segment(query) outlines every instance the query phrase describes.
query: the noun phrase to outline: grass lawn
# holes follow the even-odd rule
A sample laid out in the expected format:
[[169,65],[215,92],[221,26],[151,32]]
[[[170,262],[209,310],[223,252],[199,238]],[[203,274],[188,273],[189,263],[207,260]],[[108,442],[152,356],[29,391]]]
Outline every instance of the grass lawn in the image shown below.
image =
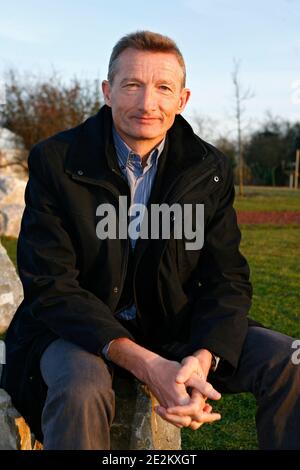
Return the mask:
[[10,258],[16,267],[16,252],[17,242],[15,238],[0,236],[0,239],[3,246],[6,250]]
[[287,188],[259,187],[246,186],[244,191],[245,195],[242,197],[238,196],[238,186],[236,189],[235,209],[242,211],[300,211],[300,190],[295,190]]

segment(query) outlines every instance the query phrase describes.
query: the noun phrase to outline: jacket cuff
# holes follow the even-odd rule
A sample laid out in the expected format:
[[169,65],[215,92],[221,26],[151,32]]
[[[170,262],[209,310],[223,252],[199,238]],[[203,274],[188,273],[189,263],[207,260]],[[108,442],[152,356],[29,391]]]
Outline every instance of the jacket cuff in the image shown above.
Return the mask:
[[108,354],[110,346],[115,340],[114,338],[113,340],[112,340],[108,343],[106,344],[102,350],[102,354],[104,358],[108,361],[110,361]]

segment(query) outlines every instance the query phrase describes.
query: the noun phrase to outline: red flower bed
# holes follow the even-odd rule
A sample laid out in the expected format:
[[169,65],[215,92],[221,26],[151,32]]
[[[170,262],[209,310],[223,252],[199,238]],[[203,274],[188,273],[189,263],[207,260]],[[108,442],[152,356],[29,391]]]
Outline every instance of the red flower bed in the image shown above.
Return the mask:
[[300,211],[242,211],[237,212],[238,220],[238,224],[273,224],[277,225],[296,224],[300,224]]

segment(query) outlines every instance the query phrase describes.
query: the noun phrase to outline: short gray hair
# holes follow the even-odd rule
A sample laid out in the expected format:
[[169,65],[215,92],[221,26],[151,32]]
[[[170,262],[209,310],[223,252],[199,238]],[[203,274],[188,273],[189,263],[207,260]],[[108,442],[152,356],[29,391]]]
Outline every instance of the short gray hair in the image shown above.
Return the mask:
[[186,79],[186,69],[184,60],[181,52],[175,42],[169,37],[149,31],[138,31],[124,36],[117,42],[112,51],[109,62],[108,73],[108,80],[112,85],[117,67],[118,58],[124,50],[130,48],[143,51],[161,52],[166,53],[171,53],[175,55],[182,69],[183,75],[182,86],[185,87]]

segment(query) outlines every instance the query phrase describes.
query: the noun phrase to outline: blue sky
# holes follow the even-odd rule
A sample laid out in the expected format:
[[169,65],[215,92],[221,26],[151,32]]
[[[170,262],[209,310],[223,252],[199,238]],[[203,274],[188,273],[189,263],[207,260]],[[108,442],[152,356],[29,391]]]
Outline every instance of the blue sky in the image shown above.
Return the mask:
[[0,77],[7,68],[14,67],[22,72],[31,71],[42,74],[50,73],[53,68],[57,70],[67,79],[75,75],[82,79],[106,78],[107,65],[112,46],[124,34],[139,29],[150,29],[170,36],[177,42],[186,60],[188,78],[187,85],[192,89],[192,96],[184,115],[189,119],[196,114],[214,119],[217,127],[231,131],[233,127],[233,88],[231,78],[234,58],[241,60],[240,78],[245,88],[249,86],[254,93],[254,97],[246,103],[245,122],[254,127],[264,116],[266,111],[293,121],[300,120],[300,94],[296,90],[300,85],[300,0],[254,0],[250,1],[232,0],[152,0],[148,2],[137,1],[67,0],[38,1],[34,0],[0,0]]

